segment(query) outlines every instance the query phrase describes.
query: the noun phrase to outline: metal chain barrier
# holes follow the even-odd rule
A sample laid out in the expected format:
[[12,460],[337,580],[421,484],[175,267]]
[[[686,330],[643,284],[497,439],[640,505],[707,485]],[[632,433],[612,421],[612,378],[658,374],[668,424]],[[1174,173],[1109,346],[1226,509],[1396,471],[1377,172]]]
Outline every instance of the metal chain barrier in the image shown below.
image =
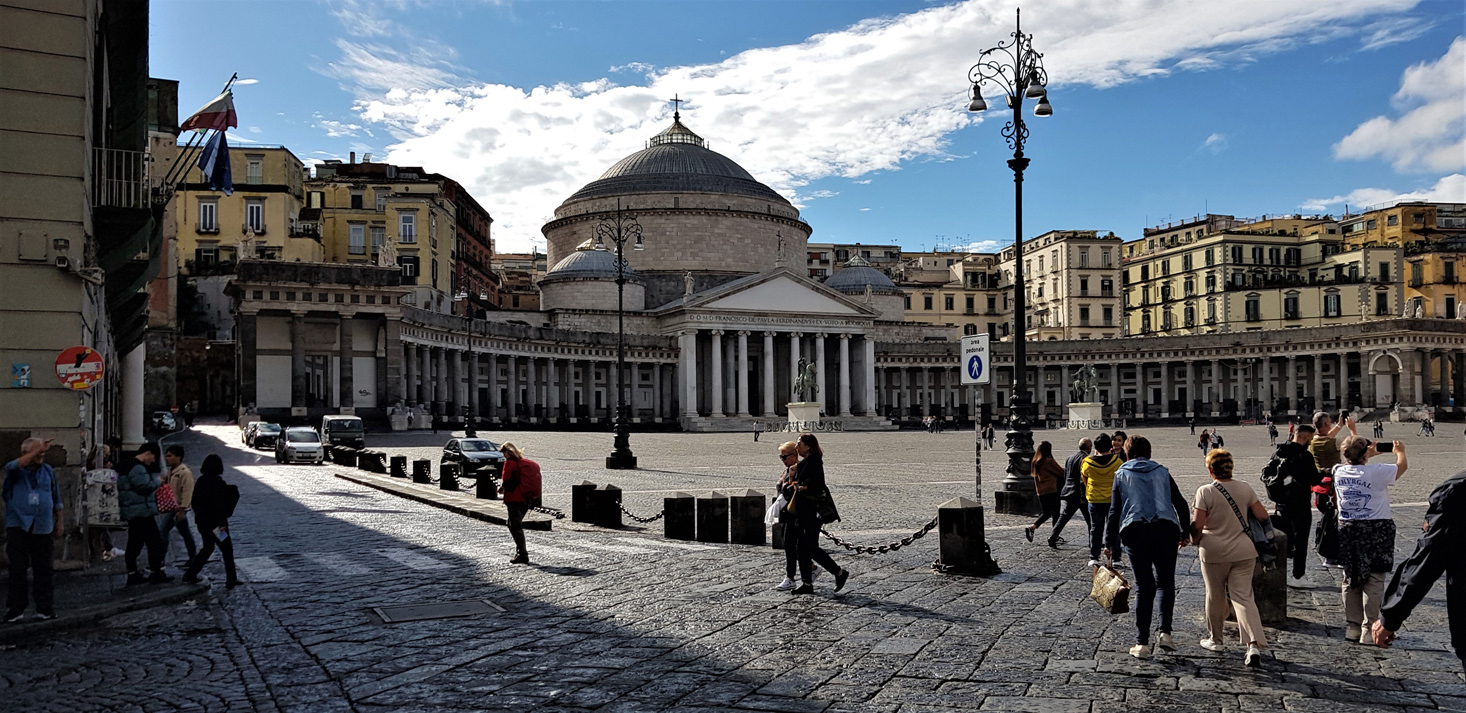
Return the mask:
[[851,544],[834,535],[827,530],[821,529],[821,534],[846,550],[862,554],[882,554],[893,552],[918,540],[937,527],[939,519],[935,517],[923,527],[911,535],[891,544],[876,546],[865,546]]
[[665,514],[665,510],[660,512],[653,516],[645,518],[637,516],[631,512],[622,504],[618,502],[618,507],[621,509],[622,513],[631,518],[633,521],[644,524],[654,522],[660,520]]
[[531,511],[552,516],[555,519],[564,519],[567,515],[562,511],[555,508],[540,506],[533,506],[529,508]]

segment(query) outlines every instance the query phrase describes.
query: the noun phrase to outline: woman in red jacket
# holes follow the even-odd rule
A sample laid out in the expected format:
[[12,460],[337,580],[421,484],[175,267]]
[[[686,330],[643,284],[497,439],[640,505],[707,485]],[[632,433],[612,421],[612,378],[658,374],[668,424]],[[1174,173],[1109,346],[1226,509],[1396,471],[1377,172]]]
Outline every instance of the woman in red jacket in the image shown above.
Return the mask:
[[541,476],[538,464],[524,457],[520,449],[511,443],[504,443],[499,449],[506,459],[502,469],[502,484],[501,491],[508,513],[508,528],[516,546],[516,556],[510,560],[511,564],[529,564],[523,526],[523,520],[530,507],[538,505],[541,497]]

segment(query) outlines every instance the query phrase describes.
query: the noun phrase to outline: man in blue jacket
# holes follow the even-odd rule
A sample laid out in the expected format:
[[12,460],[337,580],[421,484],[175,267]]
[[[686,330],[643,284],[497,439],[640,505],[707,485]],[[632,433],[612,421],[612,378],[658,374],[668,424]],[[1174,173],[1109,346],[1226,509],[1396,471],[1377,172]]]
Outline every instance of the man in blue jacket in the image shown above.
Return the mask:
[[53,596],[53,539],[63,536],[62,503],[52,467],[42,461],[53,442],[49,439],[27,438],[22,444],[20,457],[6,464],[3,486],[9,567],[9,587],[4,622],[11,623],[20,621],[27,607],[27,575],[33,573],[33,591],[38,617],[44,620],[55,619]]

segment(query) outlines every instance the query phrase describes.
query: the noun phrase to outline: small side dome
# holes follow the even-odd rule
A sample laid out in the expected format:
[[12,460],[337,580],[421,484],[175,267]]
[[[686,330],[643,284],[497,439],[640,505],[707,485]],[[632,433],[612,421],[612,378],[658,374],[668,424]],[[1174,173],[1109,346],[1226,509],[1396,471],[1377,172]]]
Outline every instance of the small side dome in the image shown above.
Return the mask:
[[[540,284],[571,280],[615,280],[618,274],[616,257],[613,252],[591,249],[583,246],[559,262],[541,278]],[[625,277],[628,283],[644,284],[644,279],[627,264],[625,268]]]
[[835,272],[823,282],[827,287],[849,295],[864,295],[868,285],[871,293],[877,295],[898,295],[902,294],[889,277],[879,270],[870,266],[869,262],[857,256],[846,262],[843,268]]

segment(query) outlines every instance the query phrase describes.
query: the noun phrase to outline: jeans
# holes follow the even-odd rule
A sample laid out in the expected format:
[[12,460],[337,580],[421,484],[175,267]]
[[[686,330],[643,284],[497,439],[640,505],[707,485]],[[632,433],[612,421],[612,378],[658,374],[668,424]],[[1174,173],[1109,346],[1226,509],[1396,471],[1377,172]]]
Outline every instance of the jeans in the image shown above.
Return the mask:
[[158,514],[157,521],[160,539],[165,562],[167,553],[170,548],[170,535],[173,530],[177,530],[185,545],[190,561],[197,555],[197,547],[188,520],[187,511],[183,511],[182,519],[179,518],[179,512]]
[[508,512],[508,529],[516,547],[516,556],[527,558],[527,548],[524,534],[523,521],[530,507],[528,502],[510,502],[505,504]]
[[1049,540],[1050,544],[1056,544],[1061,532],[1076,512],[1082,513],[1086,523],[1086,528],[1090,527],[1090,513],[1082,495],[1062,499],[1063,512],[1055,521]]
[[54,614],[53,593],[53,549],[54,537],[52,533],[34,534],[17,527],[6,528],[7,536],[6,552],[9,561],[7,614],[19,614],[24,612],[28,604],[27,598],[28,570],[34,575],[31,584],[38,614]]
[[1060,495],[1056,492],[1055,493],[1039,494],[1039,499],[1041,507],[1041,514],[1032,526],[1035,530],[1046,521],[1051,521],[1057,523],[1060,516]]
[[1095,560],[1099,560],[1105,545],[1104,541],[1106,533],[1106,527],[1111,503],[1088,503],[1088,519],[1090,527],[1090,557]]
[[137,560],[144,546],[148,548],[149,569],[156,573],[164,572],[164,555],[156,521],[153,516],[145,516],[128,520],[128,534],[125,552],[125,565],[129,573],[137,573]]
[[1136,587],[1135,608],[1138,644],[1149,644],[1154,603],[1159,588],[1161,610],[1158,630],[1162,633],[1171,633],[1176,590],[1175,583],[1175,570],[1180,532],[1177,525],[1169,521],[1134,522],[1120,534],[1126,552],[1131,559]]
[[1292,558],[1292,578],[1301,579],[1305,572],[1308,552],[1307,545],[1312,522],[1312,507],[1307,496],[1294,502],[1276,503],[1280,521],[1278,524],[1288,537],[1288,552],[1284,559]]
[[233,553],[233,536],[221,541],[217,539],[213,529],[204,529],[200,528],[200,535],[203,541],[202,549],[191,560],[190,565],[185,575],[185,579],[196,579],[201,570],[207,563],[216,547],[220,550],[228,582],[238,582]]
[[813,577],[813,565],[817,563],[831,573],[839,573],[841,569],[828,554],[819,547],[820,524],[816,523],[795,523],[786,523],[785,536],[786,549],[792,545],[796,548],[796,554],[801,580],[804,584],[811,584]]

